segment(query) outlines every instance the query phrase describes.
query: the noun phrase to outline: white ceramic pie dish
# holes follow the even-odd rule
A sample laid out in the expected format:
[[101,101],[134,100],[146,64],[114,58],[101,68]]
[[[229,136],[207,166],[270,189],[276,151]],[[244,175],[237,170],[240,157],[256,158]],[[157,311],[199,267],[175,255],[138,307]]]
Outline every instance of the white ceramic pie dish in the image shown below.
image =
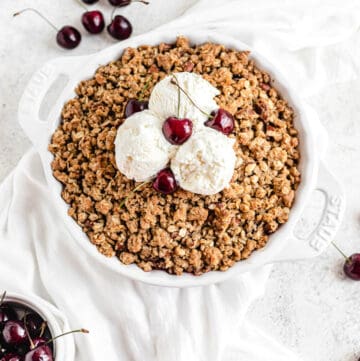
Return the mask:
[[[68,206],[61,197],[61,184],[53,177],[50,165],[53,157],[47,149],[52,134],[60,122],[61,110],[65,102],[75,96],[74,90],[77,84],[84,79],[91,78],[98,67],[118,58],[126,47],[136,47],[143,44],[156,45],[162,42],[171,43],[175,41],[177,34],[163,34],[157,31],[135,37],[91,55],[75,57],[65,57],[53,60],[43,66],[31,79],[20,101],[18,117],[22,127],[40,154],[48,184],[56,206],[62,215],[64,222],[72,235],[86,252],[92,255],[97,261],[121,275],[153,285],[176,287],[185,287],[206,285],[222,281],[236,274],[246,272],[262,265],[282,260],[302,259],[316,256],[324,250],[333,238],[340,224],[345,206],[344,195],[340,186],[320,160],[320,151],[317,145],[325,136],[318,133],[317,121],[309,108],[305,106],[278,70],[257,52],[238,40],[213,33],[181,34],[188,37],[193,44],[199,44],[209,41],[240,50],[251,50],[251,56],[261,68],[269,72],[274,80],[274,84],[295,111],[295,123],[299,132],[301,157],[300,168],[302,175],[302,181],[296,195],[296,199],[287,223],[271,236],[266,247],[252,254],[249,259],[239,262],[225,272],[215,271],[199,276],[184,274],[180,276],[170,275],[163,271],[144,272],[135,265],[125,266],[116,258],[109,259],[100,254],[91,243],[86,235],[71,217],[67,215]],[[326,200],[320,221],[308,237],[300,238],[294,235],[293,230],[299,220],[311,194],[314,189],[319,189],[324,195]],[[49,107],[50,111],[44,116],[44,105]],[[59,77],[64,84],[59,89],[58,82]],[[54,99],[49,103],[49,98]]]

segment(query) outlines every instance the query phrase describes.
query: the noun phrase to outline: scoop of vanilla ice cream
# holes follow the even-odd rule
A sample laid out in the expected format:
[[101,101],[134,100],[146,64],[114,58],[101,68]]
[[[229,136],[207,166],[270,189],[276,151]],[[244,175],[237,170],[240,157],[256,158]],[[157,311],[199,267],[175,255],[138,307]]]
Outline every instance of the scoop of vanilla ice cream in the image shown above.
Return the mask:
[[115,155],[116,163],[120,171],[128,178],[137,181],[148,181],[153,177],[162,169],[166,167],[175,150],[175,146],[171,145],[165,138],[162,132],[162,122],[148,110],[136,113],[126,119],[124,123],[119,127],[115,141]]
[[[157,115],[161,119],[165,120],[169,117],[173,116],[177,117],[190,119],[193,123],[193,127],[195,131],[201,128],[208,117],[199,110],[194,105],[183,92],[180,91],[180,110],[178,116],[178,87],[171,82],[174,76],[170,75],[158,82],[152,91],[149,101],[149,109]],[[217,104],[213,98],[221,92],[198,74],[187,72],[174,73],[180,85],[200,109],[209,114],[214,110],[218,108]]]
[[195,137],[192,137],[180,147],[171,162],[171,168],[177,181],[182,188],[191,192],[206,195],[216,194],[228,186],[233,175],[235,165],[236,157],[233,147],[234,139],[230,138],[219,132],[210,128],[204,128],[197,133]]

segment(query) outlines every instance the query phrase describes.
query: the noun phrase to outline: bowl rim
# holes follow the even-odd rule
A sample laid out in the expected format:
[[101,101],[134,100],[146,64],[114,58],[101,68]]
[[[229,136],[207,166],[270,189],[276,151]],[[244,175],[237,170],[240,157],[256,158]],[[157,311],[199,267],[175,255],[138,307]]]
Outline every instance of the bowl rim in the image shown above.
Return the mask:
[[[81,70],[75,65],[72,74],[63,73],[69,77],[69,81],[49,113],[48,119],[53,119],[46,131],[44,149],[40,150],[40,154],[44,167],[45,175],[56,205],[70,233],[77,242],[90,256],[95,258],[101,265],[131,279],[153,285],[169,287],[187,287],[202,286],[217,283],[237,274],[247,272],[260,266],[276,261],[276,257],[291,240],[293,229],[299,219],[311,192],[315,185],[319,166],[319,158],[316,152],[314,137],[314,132],[307,114],[306,108],[299,96],[282,74],[280,70],[257,51],[243,42],[232,37],[221,35],[215,32],[182,32],[189,40],[191,44],[198,44],[208,42],[217,43],[240,51],[245,50],[250,51],[250,57],[260,69],[269,72],[274,85],[295,111],[294,121],[299,132],[301,157],[300,164],[302,179],[296,193],[296,198],[287,222],[271,235],[265,247],[253,253],[248,259],[237,262],[232,267],[225,271],[211,271],[200,276],[185,273],[179,276],[171,275],[164,271],[157,271],[145,272],[136,265],[124,265],[116,257],[107,258],[100,253],[77,224],[67,213],[68,206],[61,197],[62,185],[53,176],[50,164],[53,158],[47,147],[54,131],[59,124],[61,111],[64,103],[75,95],[74,89],[80,81],[93,76],[96,69],[102,64],[107,64],[120,56],[125,48],[143,45],[156,45],[162,42],[169,43],[174,43],[179,34],[172,32],[165,34],[159,31],[154,31],[149,33],[135,37],[88,56],[74,57],[72,61],[79,63]],[[296,258],[296,248],[292,256]],[[291,259],[291,253],[288,258]]]

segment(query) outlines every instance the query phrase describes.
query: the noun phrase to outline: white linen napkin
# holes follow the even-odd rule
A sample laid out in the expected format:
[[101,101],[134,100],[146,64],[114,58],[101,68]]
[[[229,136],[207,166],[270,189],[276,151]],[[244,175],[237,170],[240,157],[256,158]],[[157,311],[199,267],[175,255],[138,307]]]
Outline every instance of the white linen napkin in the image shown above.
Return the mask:
[[[19,292],[34,292],[53,303],[66,314],[72,327],[77,328],[82,326],[91,330],[91,334],[77,337],[78,350],[76,360],[127,360],[155,360],[159,361],[178,360],[264,360],[263,356],[273,353],[277,360],[289,360],[289,353],[274,341],[258,332],[252,327],[243,327],[242,320],[251,302],[263,293],[270,268],[266,267],[250,274],[245,274],[218,285],[186,289],[161,288],[147,285],[126,279],[93,262],[61,224],[61,217],[54,208],[39,157],[32,149],[25,155],[16,168],[0,187],[0,202],[2,209],[0,216],[0,252],[2,259],[0,266],[0,284],[3,289]],[[262,345],[260,354],[258,347],[258,343]],[[227,349],[229,342],[233,346]],[[290,360],[297,360],[294,355]]]
[[[251,273],[236,277],[221,284],[199,288],[175,289],[153,287],[126,279],[93,262],[66,230],[52,202],[38,155],[31,149],[0,187],[0,282],[1,288],[21,292],[34,292],[56,305],[69,319],[72,328],[81,326],[90,329],[91,334],[77,337],[77,361],[98,361],[206,361],[300,361],[298,357],[248,322],[245,317],[248,307],[255,298],[261,296],[270,270],[268,266]],[[349,49],[350,42],[360,23],[360,10],[355,1],[344,1],[336,6],[330,1],[304,1],[297,5],[294,1],[241,0],[202,0],[177,20],[159,28],[159,30],[180,33],[183,27],[198,29],[212,29],[240,39],[255,47],[278,66],[304,97],[315,93],[324,87],[353,78],[358,71],[359,46]]]

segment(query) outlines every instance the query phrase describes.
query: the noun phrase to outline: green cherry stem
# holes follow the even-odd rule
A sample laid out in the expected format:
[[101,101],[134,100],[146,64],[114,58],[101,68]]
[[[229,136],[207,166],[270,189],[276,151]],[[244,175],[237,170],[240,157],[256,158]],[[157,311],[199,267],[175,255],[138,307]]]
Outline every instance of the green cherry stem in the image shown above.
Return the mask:
[[27,312],[25,312],[24,319],[24,324],[25,332],[30,344],[30,348],[32,351],[35,347],[35,346],[31,337],[28,330],[27,325]]
[[82,329],[75,330],[66,332],[57,336],[54,337],[50,339],[44,343],[38,346],[39,347],[44,346],[52,342],[61,337],[74,333],[84,333],[88,334],[90,332],[87,330],[82,328]]
[[77,3],[86,11],[88,11],[87,7],[79,0],[76,0]]
[[132,194],[139,190],[140,189],[145,185],[151,182],[149,181],[145,181],[147,182],[144,182],[135,187],[134,189],[130,191],[129,195],[128,194],[120,204],[119,207],[122,208],[125,204],[128,199],[130,194]]
[[177,86],[179,90],[185,94],[185,95],[189,100],[198,110],[209,118],[213,118],[213,116],[212,115],[207,113],[200,108],[193,100],[187,92],[181,87],[177,78],[175,74],[172,74],[173,80],[172,78],[171,83]]
[[346,260],[347,262],[349,259],[349,257],[338,247],[334,241],[331,241],[332,244],[337,250]]
[[179,120],[180,117],[180,110],[181,94],[180,87],[177,87],[178,91],[178,101],[177,112],[177,116]]
[[[143,0],[133,0],[130,2],[137,2],[142,3],[146,5],[149,5],[150,3],[150,2]],[[117,6],[114,6],[113,10],[112,10],[110,22],[113,20],[115,12],[118,8]]]
[[13,14],[14,17],[18,16],[24,12],[29,11],[31,11],[35,13],[39,16],[45,21],[57,32],[60,30],[51,22],[41,13],[37,10],[32,8],[26,8],[24,9],[19,11]]
[[[115,5],[111,13],[111,15],[110,21],[111,23],[114,17],[115,11],[119,8],[116,6]],[[146,5],[149,5],[150,3],[150,2],[143,0],[133,0],[130,2],[137,2],[142,3]]]
[[41,326],[41,328],[40,332],[39,337],[42,337],[44,333],[47,326],[47,322],[45,321],[44,321]]
[[111,13],[110,18],[110,23],[113,21],[115,12],[117,9],[117,7],[114,7]]
[[150,76],[147,80],[142,89],[139,96],[138,100],[141,101],[144,99],[144,95],[145,91],[149,88],[150,84],[150,83],[152,80],[152,75],[150,75]]

